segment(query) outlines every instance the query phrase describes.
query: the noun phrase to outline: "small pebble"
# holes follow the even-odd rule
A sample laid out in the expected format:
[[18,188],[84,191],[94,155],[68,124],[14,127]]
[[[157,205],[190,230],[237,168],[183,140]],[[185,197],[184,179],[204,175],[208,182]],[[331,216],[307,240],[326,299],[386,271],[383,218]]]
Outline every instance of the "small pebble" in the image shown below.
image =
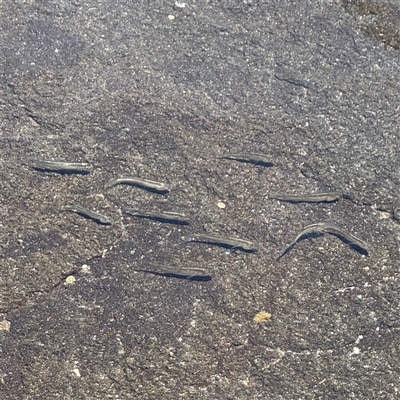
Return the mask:
[[271,318],[271,314],[267,312],[263,311],[260,312],[254,316],[253,320],[258,323],[261,322],[268,320]]
[[68,276],[65,281],[67,283],[65,284],[71,285],[75,283],[76,279],[73,275],[69,276]]
[[4,321],[0,321],[0,330],[2,330],[9,331],[10,329],[11,324],[10,323],[8,320],[2,320]]

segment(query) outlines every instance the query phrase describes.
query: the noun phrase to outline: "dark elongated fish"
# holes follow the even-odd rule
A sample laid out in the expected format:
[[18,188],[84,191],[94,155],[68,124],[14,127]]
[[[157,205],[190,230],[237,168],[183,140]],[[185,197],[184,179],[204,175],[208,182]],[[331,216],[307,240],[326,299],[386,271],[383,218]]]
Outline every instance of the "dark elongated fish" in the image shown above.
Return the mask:
[[190,280],[195,281],[208,281],[212,279],[211,275],[205,270],[200,268],[180,267],[172,267],[148,263],[142,268],[138,269],[138,271],[164,276]]
[[188,225],[189,222],[186,216],[182,214],[173,212],[164,212],[140,210],[136,210],[128,208],[124,210],[129,215],[141,218],[146,218],[158,221],[163,222],[181,225]]
[[64,174],[89,174],[91,170],[92,166],[88,163],[70,162],[50,161],[40,160],[34,160],[33,168],[40,171],[52,172],[56,172]]
[[368,255],[368,247],[366,243],[352,234],[348,232],[341,228],[326,222],[322,222],[309,225],[302,229],[291,242],[286,245],[282,251],[278,258],[279,260],[283,255],[287,254],[296,243],[308,237],[319,236],[328,233],[336,236],[357,251],[364,255]]
[[76,213],[86,218],[91,219],[100,224],[106,225],[110,225],[112,224],[112,220],[106,216],[100,214],[96,212],[90,210],[84,207],[77,205],[68,205],[61,208],[61,211],[68,211]]
[[168,193],[171,190],[167,184],[149,180],[133,177],[128,177],[126,178],[118,178],[110,180],[107,186],[112,187],[116,185],[122,184],[134,186],[150,191],[162,194]]
[[259,165],[269,167],[273,166],[274,164],[266,155],[254,153],[234,153],[230,154],[226,154],[219,157],[217,158],[222,158],[231,160],[235,160],[241,162],[250,163],[255,165]]
[[287,194],[283,193],[272,192],[268,193],[268,198],[287,202],[298,203],[302,202],[313,203],[318,203],[323,202],[328,203],[338,201],[341,195],[339,192],[319,193],[296,195]]
[[257,252],[258,248],[253,242],[248,240],[230,237],[225,237],[217,235],[209,234],[192,234],[186,241],[193,242],[206,243],[228,248],[234,249],[238,249],[247,252]]

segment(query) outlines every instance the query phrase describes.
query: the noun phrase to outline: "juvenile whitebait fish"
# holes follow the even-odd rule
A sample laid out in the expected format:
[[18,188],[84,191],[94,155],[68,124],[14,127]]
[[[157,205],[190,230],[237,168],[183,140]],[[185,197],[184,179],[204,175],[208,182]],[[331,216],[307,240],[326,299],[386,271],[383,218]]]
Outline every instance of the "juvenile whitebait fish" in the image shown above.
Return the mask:
[[253,153],[235,153],[233,154],[226,154],[219,157],[217,158],[220,158],[239,161],[240,162],[248,163],[269,167],[273,166],[274,164],[266,155]]
[[145,218],[155,220],[161,222],[176,224],[181,225],[188,225],[189,222],[186,216],[182,214],[173,212],[160,212],[156,211],[136,210],[128,208],[124,210],[129,215],[141,218]]
[[287,254],[296,243],[304,239],[311,237],[317,237],[327,233],[335,235],[347,244],[348,244],[357,251],[363,254],[367,255],[368,253],[367,244],[353,235],[334,225],[324,222],[309,225],[299,232],[297,236],[288,244],[285,247],[281,253],[278,258],[279,260],[283,255]]
[[298,203],[304,202],[311,203],[318,203],[323,202],[328,203],[338,201],[342,194],[338,192],[324,193],[317,193],[298,195],[293,195],[281,193],[273,192],[268,193],[268,198],[287,202]]
[[276,79],[281,80],[279,81],[284,81],[288,83],[292,84],[296,86],[300,86],[306,89],[310,88],[309,87],[309,85],[303,81],[297,80],[294,79],[281,77],[277,75],[274,75]]
[[38,160],[34,160],[33,168],[40,171],[52,172],[56,172],[64,174],[90,174],[92,166],[88,163],[66,162],[50,161]]
[[134,186],[150,191],[162,194],[168,193],[170,190],[169,186],[166,184],[149,180],[137,178],[119,178],[115,179],[109,180],[108,187],[112,187],[119,184],[122,184]]
[[173,277],[177,278],[190,280],[195,281],[208,281],[212,279],[211,275],[205,270],[200,268],[195,268],[183,267],[179,268],[175,267],[164,266],[153,264],[148,264],[144,267],[139,269],[139,271],[150,273],[155,275],[159,275],[169,277]]
[[224,237],[216,235],[208,234],[194,234],[188,238],[187,241],[194,242],[205,243],[233,249],[238,249],[247,252],[257,252],[258,250],[257,246],[251,241],[236,238],[228,237]]
[[100,224],[106,225],[110,225],[112,224],[112,220],[106,216],[104,216],[98,213],[78,205],[74,206],[70,206],[68,205],[66,206],[61,208],[61,211],[68,211],[76,213],[86,218],[91,219]]

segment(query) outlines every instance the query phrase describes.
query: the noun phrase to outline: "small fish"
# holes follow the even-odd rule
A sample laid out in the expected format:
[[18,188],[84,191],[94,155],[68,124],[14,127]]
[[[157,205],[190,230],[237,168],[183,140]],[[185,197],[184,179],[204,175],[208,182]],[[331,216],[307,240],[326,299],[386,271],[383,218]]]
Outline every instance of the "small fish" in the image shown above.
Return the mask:
[[154,220],[161,222],[176,224],[181,225],[188,225],[189,222],[186,216],[182,214],[173,212],[161,212],[155,211],[135,210],[128,208],[124,210],[127,214],[141,218],[146,218]]
[[149,263],[147,266],[138,270],[144,272],[168,277],[172,277],[181,279],[185,279],[195,281],[208,281],[212,279],[211,275],[205,270],[200,268],[196,268],[184,267],[179,268],[159,265]]
[[166,184],[149,180],[137,178],[117,178],[109,181],[107,187],[112,187],[119,184],[122,184],[134,186],[150,191],[162,194],[168,193],[170,190],[169,186]]
[[304,239],[311,237],[317,237],[327,233],[331,234],[336,236],[356,250],[362,254],[367,255],[368,251],[367,245],[360,239],[340,228],[334,225],[330,224],[326,222],[322,222],[309,225],[302,229],[298,234],[290,243],[286,245],[277,259],[279,259],[290,251],[293,246],[298,242]]
[[243,250],[242,251],[246,252],[257,252],[258,250],[257,246],[251,241],[247,240],[230,237],[224,237],[216,235],[208,234],[194,234],[186,240],[190,242],[195,242],[211,244],[227,248]]
[[61,207],[61,211],[68,211],[76,213],[86,218],[91,219],[100,224],[107,225],[111,225],[112,221],[107,217],[78,205],[74,206],[73,206],[68,205],[62,208]]
[[233,154],[228,154],[220,156],[219,158],[234,160],[241,162],[264,166],[266,167],[270,167],[274,165],[274,164],[266,155],[253,153],[235,153]]
[[273,192],[268,193],[268,198],[283,201],[295,203],[305,202],[312,203],[318,203],[323,202],[327,203],[334,202],[338,201],[342,194],[338,192],[324,193],[317,193],[298,195],[293,195],[281,193]]
[[63,174],[90,174],[92,166],[88,163],[68,162],[50,161],[38,160],[34,160],[33,168],[40,171],[57,172]]
[[298,80],[294,79],[281,77],[275,74],[275,78],[281,81],[284,81],[288,83],[292,84],[296,86],[300,86],[306,89],[310,88],[309,87],[309,85],[303,81]]

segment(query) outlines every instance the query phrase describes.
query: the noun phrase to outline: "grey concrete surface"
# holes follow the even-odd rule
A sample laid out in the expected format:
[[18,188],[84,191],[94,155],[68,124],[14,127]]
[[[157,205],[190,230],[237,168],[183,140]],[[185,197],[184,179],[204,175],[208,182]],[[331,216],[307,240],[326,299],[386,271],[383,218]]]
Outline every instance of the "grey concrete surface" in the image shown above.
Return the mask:
[[[392,399],[399,398],[400,348],[399,266],[400,68],[399,1],[227,1],[187,0],[184,8],[171,1],[3,0],[0,6],[1,85],[0,102],[0,312],[0,398],[5,399]],[[303,239],[278,261],[282,248],[306,225],[322,221],[335,223],[368,243],[369,255],[361,254],[333,235]],[[199,231],[255,240],[261,248],[255,255],[185,240]],[[205,268],[212,274],[212,281],[200,282],[138,272],[147,261],[167,266]],[[268,192],[303,193],[338,190],[344,197],[332,204],[294,204],[268,199]],[[186,227],[130,217],[122,212],[125,206],[186,213],[192,222]],[[36,159],[90,162],[94,168],[88,176],[40,172],[31,167]],[[110,179],[120,176],[136,176],[171,184],[171,192],[164,196],[128,186],[105,187]],[[263,153],[275,163],[271,168],[216,158],[222,154],[241,151]],[[59,209],[68,204],[80,204],[109,216],[115,222],[108,227]],[[262,310],[271,315],[259,323],[253,319]]]

